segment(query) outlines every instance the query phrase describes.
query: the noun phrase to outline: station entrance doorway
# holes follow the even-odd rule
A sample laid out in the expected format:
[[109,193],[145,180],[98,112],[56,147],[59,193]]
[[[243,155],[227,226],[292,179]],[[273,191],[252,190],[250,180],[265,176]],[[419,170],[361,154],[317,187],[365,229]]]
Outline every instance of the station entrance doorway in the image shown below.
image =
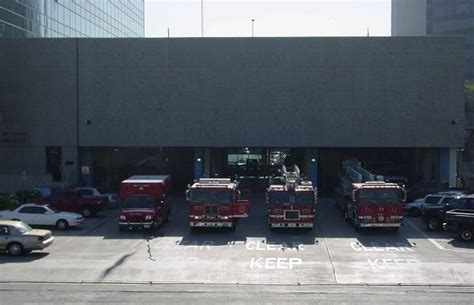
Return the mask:
[[291,166],[295,164],[304,172],[305,166],[305,150],[302,148],[291,148],[244,147],[240,148],[213,148],[205,149],[204,158],[209,161],[204,162],[203,176],[214,177],[230,177],[240,181],[240,188],[253,192],[263,192],[268,186],[268,182],[271,177],[280,175],[282,165]]

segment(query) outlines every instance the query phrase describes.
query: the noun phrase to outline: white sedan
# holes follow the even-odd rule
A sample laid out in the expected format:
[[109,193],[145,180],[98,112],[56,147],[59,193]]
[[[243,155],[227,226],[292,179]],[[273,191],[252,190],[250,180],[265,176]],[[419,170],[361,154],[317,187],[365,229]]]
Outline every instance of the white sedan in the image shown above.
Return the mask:
[[21,221],[29,225],[48,226],[54,226],[60,230],[65,230],[71,227],[78,226],[84,221],[84,217],[82,215],[75,213],[61,211],[50,205],[43,205],[32,203],[26,203],[12,211],[8,210],[0,211],[0,220],[16,220]]

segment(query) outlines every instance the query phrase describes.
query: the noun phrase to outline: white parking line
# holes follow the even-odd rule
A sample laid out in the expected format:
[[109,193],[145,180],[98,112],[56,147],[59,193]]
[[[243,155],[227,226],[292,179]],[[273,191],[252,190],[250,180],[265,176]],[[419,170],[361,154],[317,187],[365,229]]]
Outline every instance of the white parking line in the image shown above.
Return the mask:
[[428,236],[427,234],[422,231],[414,224],[410,221],[406,219],[405,218],[404,222],[408,223],[411,227],[415,229],[418,233],[428,240],[439,249],[442,250],[448,250],[443,247],[437,242],[433,239]]
[[442,250],[447,251],[458,252],[469,253],[473,253],[473,252],[469,250],[453,249],[449,249],[445,248],[442,246],[435,240],[431,238],[425,233],[421,230],[414,224],[410,221],[406,219],[403,221],[408,224],[413,228],[421,235],[429,241],[439,249]]

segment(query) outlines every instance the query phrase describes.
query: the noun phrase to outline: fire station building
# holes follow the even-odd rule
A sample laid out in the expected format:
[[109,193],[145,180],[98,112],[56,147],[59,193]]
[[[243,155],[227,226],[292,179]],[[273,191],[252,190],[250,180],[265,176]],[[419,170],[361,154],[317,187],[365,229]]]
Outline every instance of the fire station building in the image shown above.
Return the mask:
[[354,157],[375,173],[402,175],[414,183],[421,181],[446,181],[455,185],[458,150],[464,146],[464,40],[457,37],[309,38],[205,38],[109,39],[0,39],[0,191],[10,191],[24,187],[69,184],[95,185],[113,191],[119,182],[132,174],[172,174],[176,186],[181,187],[201,176],[235,176],[255,178],[268,177],[284,162],[297,163],[305,175],[322,189],[330,190],[336,183],[342,160]]

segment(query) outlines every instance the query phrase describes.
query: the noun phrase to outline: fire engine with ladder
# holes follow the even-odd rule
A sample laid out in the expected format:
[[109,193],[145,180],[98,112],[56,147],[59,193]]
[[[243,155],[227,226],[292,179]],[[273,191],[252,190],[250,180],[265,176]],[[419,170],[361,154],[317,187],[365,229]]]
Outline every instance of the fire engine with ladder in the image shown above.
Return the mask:
[[300,171],[297,165],[294,165],[292,170],[288,171],[286,167],[282,165],[282,180],[283,184],[271,184],[268,188],[266,194],[266,201],[268,205],[268,223],[270,228],[305,228],[312,229],[314,225],[317,199],[317,188],[313,187],[312,182],[301,179]]
[[388,228],[394,232],[398,232],[403,220],[403,206],[406,202],[406,191],[404,186],[394,183],[388,183],[383,181],[383,176],[377,176],[364,169],[358,161],[354,160],[347,160],[343,162],[343,174],[341,178],[341,182],[337,190],[337,201],[339,206],[344,212],[345,221],[352,223],[356,230],[367,227]]
[[202,178],[197,182],[188,186],[186,193],[186,197],[189,207],[189,224],[191,229],[201,227],[225,227],[235,229],[236,223],[239,218],[248,217],[250,210],[250,202],[247,200],[242,200],[240,191],[238,189],[238,182],[231,181],[231,178]]

